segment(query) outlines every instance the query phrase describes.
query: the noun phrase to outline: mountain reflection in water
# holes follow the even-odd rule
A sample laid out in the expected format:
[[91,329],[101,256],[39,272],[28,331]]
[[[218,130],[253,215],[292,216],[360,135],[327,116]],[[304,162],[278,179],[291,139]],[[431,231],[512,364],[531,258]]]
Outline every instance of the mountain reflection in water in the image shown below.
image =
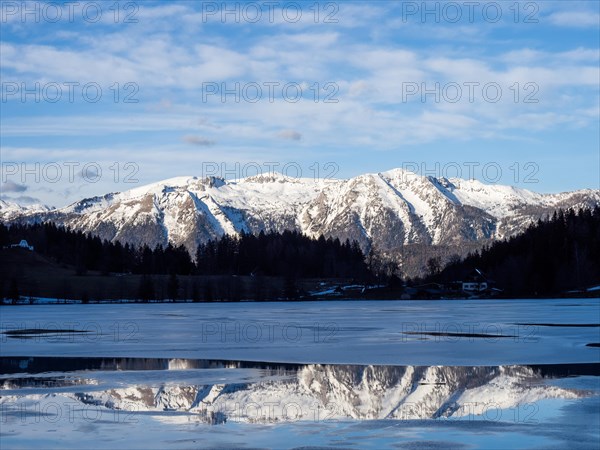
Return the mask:
[[0,386],[6,395],[2,395],[0,402],[7,407],[34,397],[41,401],[51,391],[55,402],[60,397],[87,406],[132,412],[152,412],[167,420],[194,420],[210,423],[221,423],[231,420],[255,423],[307,420],[353,419],[360,420],[387,419],[407,420],[412,419],[459,418],[469,416],[485,416],[489,411],[524,408],[535,413],[535,402],[546,399],[572,399],[593,395],[589,392],[552,385],[551,380],[578,375],[599,376],[600,364],[480,366],[405,366],[294,364],[259,362],[152,358],[84,358],[6,357],[0,359]]

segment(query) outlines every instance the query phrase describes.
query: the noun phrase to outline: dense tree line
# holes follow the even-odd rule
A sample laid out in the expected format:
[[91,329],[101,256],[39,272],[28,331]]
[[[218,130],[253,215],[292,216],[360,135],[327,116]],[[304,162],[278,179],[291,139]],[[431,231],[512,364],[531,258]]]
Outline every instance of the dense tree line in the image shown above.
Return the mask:
[[[243,233],[239,236],[225,236],[198,246],[194,261],[185,247],[169,245],[152,249],[147,246],[137,248],[117,242],[110,242],[91,235],[57,226],[51,223],[27,225],[17,224],[9,226],[0,223],[0,243],[2,247],[17,243],[24,238],[39,253],[52,258],[59,263],[74,266],[78,274],[83,275],[88,271],[99,271],[105,274],[113,273],[199,275],[251,275],[280,276],[296,278],[315,277],[364,277],[368,272],[363,253],[357,244],[347,241],[342,243],[337,239],[312,239],[296,232],[248,234]],[[176,290],[175,281],[172,281],[172,290]]]
[[499,241],[468,255],[465,259],[452,262],[439,274],[433,268],[429,268],[430,275],[428,281],[449,282],[462,279],[476,268],[483,271],[489,279],[493,280],[499,288],[504,290],[505,295],[534,296],[552,295],[571,290],[581,289],[600,284],[600,206],[592,210],[588,209],[558,211],[551,217],[533,224],[523,233],[504,241]]
[[136,248],[127,244],[123,245],[118,242],[110,242],[91,235],[57,226],[51,223],[28,225],[14,224],[9,227],[4,224],[0,224],[0,245],[5,246],[17,243],[24,239],[35,248],[37,253],[50,257],[58,263],[75,266],[78,275],[83,275],[88,271],[99,271],[104,274],[113,273],[146,273],[167,274],[173,272],[181,274],[188,274],[194,269],[189,255],[185,248],[170,245],[165,248],[159,247],[152,249],[148,247]]
[[315,277],[364,277],[367,273],[364,255],[356,242],[350,243],[347,239],[343,244],[337,239],[326,239],[322,237],[316,240],[296,232],[286,231],[282,233],[261,233],[257,236],[244,233],[238,237],[224,236],[219,241],[211,241],[198,247],[196,258],[198,262],[198,273],[203,274],[214,275],[231,274],[244,275],[257,274],[271,276],[291,276],[300,278]]

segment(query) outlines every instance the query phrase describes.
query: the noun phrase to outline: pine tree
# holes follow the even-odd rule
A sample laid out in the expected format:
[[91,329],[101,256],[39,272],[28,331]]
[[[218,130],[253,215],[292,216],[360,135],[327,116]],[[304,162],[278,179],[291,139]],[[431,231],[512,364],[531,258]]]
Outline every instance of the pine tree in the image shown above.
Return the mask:
[[20,292],[18,286],[18,284],[16,278],[12,278],[10,286],[8,292],[8,299],[14,304],[16,304],[20,298]]
[[179,281],[177,275],[173,271],[169,277],[167,289],[167,293],[168,297],[172,300],[174,300],[178,299],[179,295]]

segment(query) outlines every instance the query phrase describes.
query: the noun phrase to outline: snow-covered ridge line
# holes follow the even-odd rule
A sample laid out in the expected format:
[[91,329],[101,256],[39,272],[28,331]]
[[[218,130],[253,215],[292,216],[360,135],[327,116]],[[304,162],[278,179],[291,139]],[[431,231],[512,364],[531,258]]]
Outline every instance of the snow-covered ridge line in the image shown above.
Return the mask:
[[600,191],[590,189],[556,194],[542,194],[509,186],[487,185],[475,180],[437,178],[421,176],[402,169],[393,170],[346,179],[317,180],[292,178],[277,174],[265,174],[229,181],[213,177],[177,177],[122,192],[86,199],[56,210],[45,207],[22,207],[4,202],[0,203],[0,221],[51,221],[110,240],[137,245],[185,245],[193,254],[198,244],[228,233],[295,230],[314,237],[322,235],[358,241],[365,250],[373,245],[386,252],[401,251],[404,245],[414,244],[458,246],[468,242],[502,238],[520,232],[532,222],[561,208],[593,207],[600,204]]
[[3,200],[0,199],[0,220],[9,220],[16,217],[38,213],[50,211],[54,209],[48,206],[40,204],[26,205],[21,205],[17,203]]

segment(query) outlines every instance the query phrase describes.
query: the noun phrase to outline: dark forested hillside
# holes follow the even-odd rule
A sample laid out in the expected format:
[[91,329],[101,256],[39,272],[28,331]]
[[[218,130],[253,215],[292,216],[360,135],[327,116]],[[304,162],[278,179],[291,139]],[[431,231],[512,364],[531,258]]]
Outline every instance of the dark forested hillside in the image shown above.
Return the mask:
[[553,295],[600,284],[600,206],[592,210],[588,209],[561,211],[555,213],[552,217],[531,226],[523,233],[504,241],[496,242],[480,251],[471,254],[463,260],[449,265],[439,274],[431,276],[428,280],[447,282],[463,279],[475,269],[479,269],[508,296],[536,296]]
[[[296,232],[245,234],[238,236],[226,236],[199,246],[193,259],[184,247],[135,248],[46,223],[31,225],[0,225],[0,246],[9,247],[24,239],[36,248],[34,252],[21,251],[38,257],[29,259],[10,253],[13,262],[4,265],[0,287],[4,292],[12,286],[40,295],[105,297],[102,286],[109,290],[111,280],[115,283],[113,296],[145,299],[186,297],[229,300],[243,298],[298,298],[296,282],[302,279],[344,279],[365,284],[378,278],[380,285],[389,281],[389,288],[372,295],[384,295],[388,298],[397,298],[406,293],[394,271],[375,263],[376,255],[370,254],[367,262],[358,244],[336,239],[312,239]],[[476,269],[482,272],[495,289],[477,295],[499,295],[507,297],[554,296],[600,284],[600,206],[593,209],[559,211],[550,218],[532,225],[523,234],[486,246],[483,250],[472,252],[462,260],[458,257],[441,271],[439,259],[429,261],[426,268],[429,277],[408,284],[417,286],[435,282],[440,292],[431,294],[441,296],[451,293],[458,281],[467,281]],[[136,279],[134,289],[131,281],[121,276],[105,277],[112,274],[129,274]],[[85,279],[93,280],[100,288],[87,287]],[[61,278],[64,285],[49,287],[59,282]],[[39,274],[31,267],[40,266]],[[24,264],[28,266],[28,272],[23,273]],[[238,277],[248,277],[243,283]],[[267,287],[273,292],[264,294]]]
[[73,265],[81,276],[88,271],[98,271],[105,274],[114,273],[200,275],[245,275],[258,274],[267,276],[316,277],[364,277],[367,273],[364,255],[357,244],[347,241],[342,243],[337,239],[312,239],[296,232],[273,233],[254,235],[242,234],[238,237],[224,236],[218,240],[212,241],[198,247],[195,263],[183,246],[175,247],[171,245],[152,249],[148,247],[139,248],[106,241],[99,238],[46,223],[31,225],[0,225],[0,246],[5,247],[19,242],[24,239],[34,246],[37,253],[53,258],[57,263]]

